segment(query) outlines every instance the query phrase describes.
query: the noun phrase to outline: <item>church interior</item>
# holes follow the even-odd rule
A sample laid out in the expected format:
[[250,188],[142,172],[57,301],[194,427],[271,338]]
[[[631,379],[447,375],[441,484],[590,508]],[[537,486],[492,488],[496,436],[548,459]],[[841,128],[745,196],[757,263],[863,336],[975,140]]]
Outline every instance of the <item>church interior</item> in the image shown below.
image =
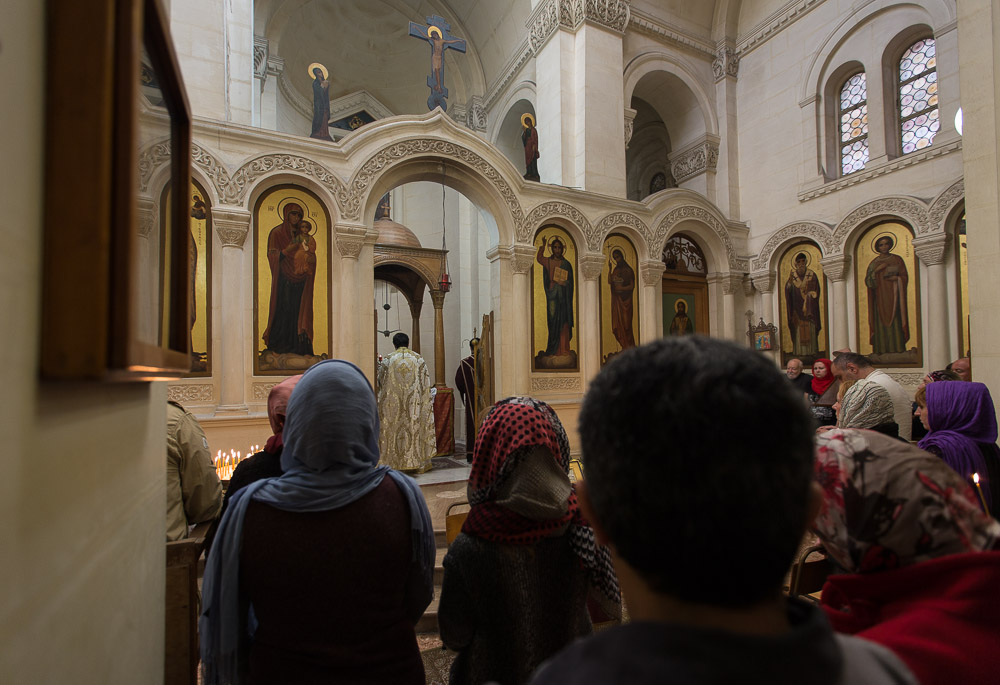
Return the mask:
[[[476,414],[508,395],[529,395],[551,405],[566,428],[573,457],[579,457],[578,414],[590,381],[622,350],[670,335],[701,334],[755,348],[782,370],[793,357],[808,365],[843,349],[865,354],[912,396],[926,374],[971,356],[974,379],[1000,392],[1000,117],[1000,5],[994,0],[586,0],[102,0],[85,11],[64,0],[9,0],[0,11],[0,82],[8,96],[3,109],[3,312],[13,334],[2,343],[10,390],[4,413],[3,536],[0,673],[4,682],[156,683],[164,678],[164,410],[171,399],[198,417],[213,456],[248,455],[271,435],[266,402],[275,385],[326,358],[352,361],[372,384],[399,331],[423,357],[434,389],[438,455],[418,478],[439,529],[448,504],[463,498],[473,440],[462,414],[468,401]],[[159,348],[184,349],[185,372],[115,373],[117,334]],[[146,45],[130,66],[116,64],[128,7],[161,12],[168,50]],[[136,79],[129,154],[113,147],[121,71]],[[304,261],[280,271],[272,241],[296,207],[304,229],[293,241]],[[130,267],[119,273],[104,229],[125,206]],[[475,340],[482,392],[459,395],[455,377]],[[188,274],[170,272],[180,243],[191,259]],[[123,202],[111,180],[126,173],[133,197]],[[175,345],[173,311],[185,311],[184,339]],[[190,143],[190,169],[177,169],[179,143]],[[129,330],[115,327],[115,303],[122,301]],[[187,110],[189,137],[177,135],[179,110]],[[56,286],[72,291],[72,302],[52,303]],[[174,240],[181,211],[191,239]],[[879,268],[892,275],[891,288],[874,285]],[[546,296],[552,282],[562,287],[561,301]],[[115,78],[91,78],[102,67]]]

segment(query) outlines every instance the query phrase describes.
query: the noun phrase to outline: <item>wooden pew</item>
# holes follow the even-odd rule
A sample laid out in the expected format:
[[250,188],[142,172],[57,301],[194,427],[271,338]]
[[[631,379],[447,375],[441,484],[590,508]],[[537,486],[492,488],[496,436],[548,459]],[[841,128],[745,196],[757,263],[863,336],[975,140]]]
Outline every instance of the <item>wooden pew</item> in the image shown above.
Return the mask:
[[200,607],[200,597],[198,589],[199,561],[205,548],[207,539],[216,522],[212,521],[199,524],[193,528],[188,538],[166,544],[165,675],[164,685],[197,685],[199,657],[198,622]]

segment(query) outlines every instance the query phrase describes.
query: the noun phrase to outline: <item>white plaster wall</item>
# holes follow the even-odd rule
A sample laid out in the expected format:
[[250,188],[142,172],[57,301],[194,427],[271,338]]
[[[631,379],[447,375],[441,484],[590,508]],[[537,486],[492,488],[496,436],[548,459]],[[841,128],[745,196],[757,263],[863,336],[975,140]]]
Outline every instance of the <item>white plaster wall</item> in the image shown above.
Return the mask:
[[15,94],[0,111],[0,155],[21,161],[0,171],[0,204],[6,208],[0,221],[0,233],[7,246],[0,254],[0,306],[9,330],[0,340],[0,353],[6,361],[6,401],[0,420],[5,446],[0,461],[0,537],[3,541],[0,582],[5,589],[0,605],[0,681],[11,683],[161,683],[163,670],[165,553],[165,384],[43,383],[37,380],[41,281],[44,133],[44,4],[28,0],[12,0],[4,4],[0,90]]

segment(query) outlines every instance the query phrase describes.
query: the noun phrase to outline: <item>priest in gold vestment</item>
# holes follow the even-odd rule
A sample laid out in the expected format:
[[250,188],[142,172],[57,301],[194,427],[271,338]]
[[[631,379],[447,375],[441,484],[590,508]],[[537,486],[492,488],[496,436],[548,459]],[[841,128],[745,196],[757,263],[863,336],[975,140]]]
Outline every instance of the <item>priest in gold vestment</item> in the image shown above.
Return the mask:
[[429,373],[425,362],[421,355],[408,349],[409,339],[405,333],[397,333],[392,339],[396,349],[379,364],[377,372],[377,401],[381,427],[379,441],[381,456],[380,463],[401,471],[421,473],[431,469],[431,460],[436,450],[436,441]]

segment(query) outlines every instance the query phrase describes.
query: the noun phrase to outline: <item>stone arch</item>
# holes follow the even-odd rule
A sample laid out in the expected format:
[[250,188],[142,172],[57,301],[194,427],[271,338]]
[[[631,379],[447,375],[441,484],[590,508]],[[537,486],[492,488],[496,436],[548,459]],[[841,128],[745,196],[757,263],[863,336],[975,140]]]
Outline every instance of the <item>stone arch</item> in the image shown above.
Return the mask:
[[934,233],[947,232],[949,221],[955,209],[964,203],[965,199],[964,176],[956,181],[936,197],[932,202],[928,211],[929,231]]
[[823,223],[812,221],[805,221],[788,224],[771,234],[752,263],[752,271],[757,272],[766,270],[771,272],[775,267],[774,261],[790,244],[804,239],[811,240],[819,246],[821,254],[825,257],[835,251],[834,235],[831,227]]
[[493,111],[500,113],[490,122],[487,133],[487,139],[495,145],[503,127],[504,120],[512,107],[520,101],[525,101],[530,103],[533,115],[536,108],[536,85],[533,81],[523,80],[514,86],[499,105]]
[[252,203],[246,204],[249,193],[265,180],[286,173],[295,178],[297,183],[309,178],[333,198],[332,206],[337,207],[337,214],[344,215],[344,204],[348,197],[347,188],[337,175],[318,162],[300,155],[284,153],[271,153],[258,156],[242,164],[225,185],[222,200],[227,204],[252,206]]
[[640,259],[656,259],[660,257],[652,251],[653,239],[652,231],[640,218],[628,212],[614,212],[602,218],[597,224],[594,231],[597,241],[596,248],[588,242],[588,249],[595,251],[600,250],[607,236],[613,232],[620,232],[628,236],[636,247]]
[[[547,223],[555,224],[566,230],[573,236],[578,245],[590,251],[600,251],[600,241],[594,228],[587,218],[574,206],[560,201],[549,201],[541,204],[532,209],[524,219],[517,233],[517,241],[527,244],[532,242],[534,236],[538,229]],[[593,246],[597,239],[597,248]]]
[[[312,177],[299,175],[292,172],[280,171],[259,179],[257,183],[247,189],[246,196],[246,206],[252,214],[259,198],[273,188],[279,185],[292,185],[301,187],[313,193],[329,215],[330,223],[329,229],[331,233],[330,239],[332,244],[332,235],[339,216],[339,208],[335,199],[330,192],[328,188]],[[251,226],[253,223],[253,216],[251,216]]]
[[[677,78],[687,87],[698,104],[702,114],[705,132],[718,136],[719,126],[711,98],[703,85],[704,80],[691,65],[673,56],[662,52],[647,52],[636,56],[626,65],[624,76],[624,102],[628,105],[631,101],[636,87],[643,77],[658,72],[664,72]],[[677,140],[678,145],[689,141]]]
[[[229,172],[213,153],[192,141],[192,172],[199,174],[204,186],[214,194],[213,205],[221,204],[225,189],[230,180]],[[165,171],[169,164],[170,156],[169,138],[163,138],[149,144],[139,151],[139,191],[146,193],[155,175]]]
[[[695,205],[685,205],[671,210],[658,222],[651,245],[654,254],[661,253],[668,238],[680,231],[692,233],[705,242],[706,256],[712,263],[711,268],[716,270],[735,271],[749,271],[748,260],[738,255],[723,218],[701,206]],[[681,223],[686,225],[680,228]]]
[[876,199],[861,205],[848,214],[836,227],[833,237],[835,254],[849,252],[858,233],[872,224],[874,220],[881,218],[901,219],[912,227],[916,236],[927,234],[931,227],[926,205],[919,200],[905,196],[891,196]]

